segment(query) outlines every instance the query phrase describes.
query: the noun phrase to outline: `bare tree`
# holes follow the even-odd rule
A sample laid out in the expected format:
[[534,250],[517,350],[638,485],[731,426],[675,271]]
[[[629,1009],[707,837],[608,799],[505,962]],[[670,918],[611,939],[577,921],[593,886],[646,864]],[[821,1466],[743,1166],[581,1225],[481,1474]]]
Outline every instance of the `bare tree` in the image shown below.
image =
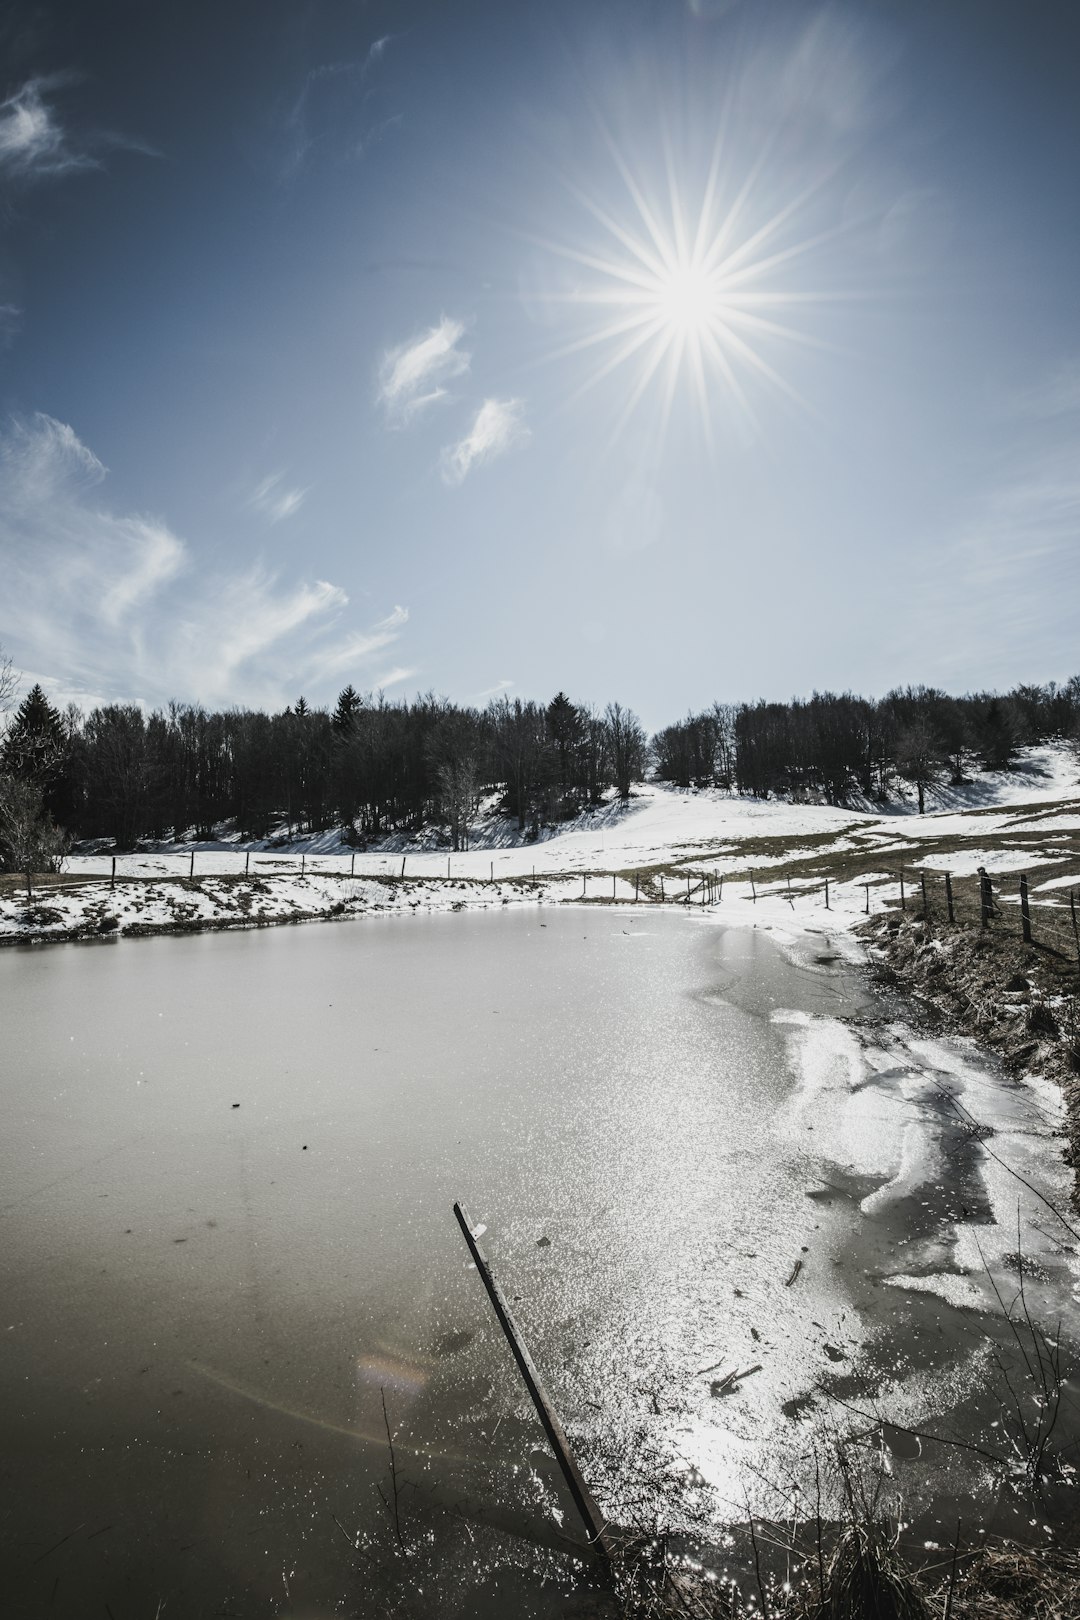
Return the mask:
[[919,814],[925,812],[925,789],[936,782],[941,762],[941,744],[932,727],[924,720],[917,718],[912,724],[899,733],[896,746],[896,766],[900,775],[917,788]]
[[446,760],[437,767],[436,777],[441,811],[450,824],[452,848],[455,852],[468,847],[468,823],[476,808],[477,800],[477,772],[473,756],[465,755]]
[[37,783],[0,774],[0,865],[7,870],[26,874],[28,892],[33,872],[57,871],[67,846],[66,835],[52,821],[46,809],[42,789]]
[[10,657],[0,647],[0,721],[9,712],[12,705],[17,685],[17,677]]
[[604,718],[611,754],[613,775],[617,791],[623,800],[629,799],[632,782],[641,779],[644,770],[646,741],[644,731],[636,715],[616,702],[607,705]]

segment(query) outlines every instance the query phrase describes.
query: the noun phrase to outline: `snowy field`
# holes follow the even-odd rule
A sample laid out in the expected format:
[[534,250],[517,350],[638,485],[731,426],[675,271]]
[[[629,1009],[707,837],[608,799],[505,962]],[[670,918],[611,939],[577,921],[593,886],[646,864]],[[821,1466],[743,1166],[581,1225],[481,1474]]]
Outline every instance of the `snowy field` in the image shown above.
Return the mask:
[[286,847],[230,837],[118,856],[104,850],[70,856],[60,880],[37,879],[33,899],[10,877],[0,895],[0,938],[9,941],[101,933],[251,925],[386,912],[575,902],[701,906],[726,923],[794,930],[846,927],[899,898],[901,870],[916,884],[921,870],[964,879],[983,866],[995,876],[1030,871],[1033,891],[1067,891],[1080,883],[1080,774],[1075,753],[1062,744],[1025,750],[1015,771],[981,775],[966,787],[943,790],[944,804],[922,816],[903,809],[886,812],[735,798],[717,790],[683,791],[645,783],[626,804],[613,800],[535,842],[524,842],[511,822],[489,816],[471,830],[469,851],[454,853],[396,838],[362,853],[348,850],[337,831],[294,840]]

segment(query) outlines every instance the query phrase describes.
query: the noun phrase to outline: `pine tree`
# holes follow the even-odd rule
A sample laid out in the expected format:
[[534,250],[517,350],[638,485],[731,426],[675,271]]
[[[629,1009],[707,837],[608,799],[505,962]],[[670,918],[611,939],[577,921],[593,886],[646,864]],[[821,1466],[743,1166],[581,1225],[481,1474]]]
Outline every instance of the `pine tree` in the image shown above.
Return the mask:
[[340,694],[331,722],[335,732],[342,736],[348,735],[353,729],[356,718],[363,706],[361,698],[350,684]]
[[44,789],[53,783],[62,772],[66,751],[65,733],[61,715],[48,701],[40,685],[36,683],[18,709],[0,751],[0,768],[7,774],[20,780],[31,782]]

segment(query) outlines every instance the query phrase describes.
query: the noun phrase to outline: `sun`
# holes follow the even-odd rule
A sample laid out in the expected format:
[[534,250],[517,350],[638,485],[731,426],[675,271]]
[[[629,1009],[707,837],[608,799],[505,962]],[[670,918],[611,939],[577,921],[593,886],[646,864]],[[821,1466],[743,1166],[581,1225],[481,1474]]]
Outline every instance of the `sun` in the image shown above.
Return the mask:
[[657,284],[655,300],[657,319],[662,320],[673,335],[700,340],[711,325],[718,311],[719,289],[715,278],[706,267],[692,262],[675,264]]
[[557,300],[577,307],[586,329],[556,352],[560,357],[592,350],[597,362],[577,391],[578,396],[623,366],[634,372],[618,423],[622,427],[653,387],[659,390],[662,425],[665,429],[679,385],[688,386],[696,399],[702,426],[711,441],[713,413],[719,407],[734,410],[743,421],[759,427],[755,402],[764,387],[805,408],[805,402],[768,356],[784,343],[821,344],[777,316],[821,296],[798,284],[799,260],[832,234],[799,231],[801,213],[814,187],[777,202],[773,187],[767,212],[760,164],[753,166],[725,199],[721,197],[719,148],[693,205],[669,161],[658,197],[648,195],[644,184],[612,146],[625,195],[622,205],[609,206],[578,186],[570,188],[602,233],[595,247],[543,244],[577,266],[576,283]]

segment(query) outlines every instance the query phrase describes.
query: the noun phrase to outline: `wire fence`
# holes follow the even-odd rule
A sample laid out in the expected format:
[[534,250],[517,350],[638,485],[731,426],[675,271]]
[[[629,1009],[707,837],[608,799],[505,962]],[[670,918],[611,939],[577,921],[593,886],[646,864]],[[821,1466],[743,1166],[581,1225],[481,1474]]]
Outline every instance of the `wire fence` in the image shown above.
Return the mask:
[[1033,889],[1026,873],[1013,873],[996,877],[984,872],[958,877],[947,871],[933,871],[923,868],[917,875],[913,888],[909,871],[905,907],[939,924],[974,927],[997,936],[1011,936],[1048,950],[1080,966],[1080,892],[1067,884]]

